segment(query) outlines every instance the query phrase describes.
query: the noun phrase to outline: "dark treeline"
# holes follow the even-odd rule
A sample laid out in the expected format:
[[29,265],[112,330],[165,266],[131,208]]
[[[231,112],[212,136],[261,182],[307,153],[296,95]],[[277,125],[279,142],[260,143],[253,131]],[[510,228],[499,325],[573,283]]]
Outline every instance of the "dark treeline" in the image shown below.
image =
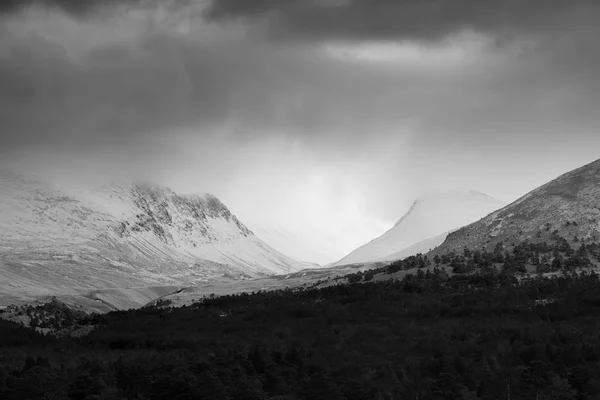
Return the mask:
[[8,322],[0,322],[0,399],[244,399],[348,399],[600,399],[600,279],[595,273],[567,274],[518,280],[509,272],[447,275],[439,268],[407,275],[404,279],[331,286],[323,289],[273,291],[220,297],[182,308],[149,308],[92,316],[87,322],[98,328],[84,338],[52,338]]
[[577,249],[573,248],[569,242],[556,231],[551,233],[551,240],[534,242],[526,241],[506,249],[502,243],[498,243],[492,251],[464,249],[461,253],[451,252],[430,258],[426,255],[420,254],[396,261],[384,267],[348,275],[349,282],[370,281],[376,274],[391,274],[401,271],[434,266],[445,266],[450,267],[453,273],[464,274],[478,271],[491,273],[495,270],[513,274],[518,273],[528,273],[527,266],[535,266],[535,273],[561,272],[568,273],[584,268],[593,267],[595,262],[600,262],[600,245],[596,243],[583,241],[575,236],[574,241],[577,245]]

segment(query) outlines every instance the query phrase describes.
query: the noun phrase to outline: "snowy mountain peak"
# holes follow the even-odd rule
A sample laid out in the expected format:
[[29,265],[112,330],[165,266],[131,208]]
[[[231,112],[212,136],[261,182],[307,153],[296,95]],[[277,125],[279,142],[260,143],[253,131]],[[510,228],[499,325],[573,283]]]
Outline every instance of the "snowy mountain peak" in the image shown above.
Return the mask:
[[[152,232],[164,243],[179,248],[188,247],[188,252],[197,253],[197,246],[218,242],[224,242],[228,243],[240,237],[250,237],[254,234],[236,218],[230,211],[218,198],[211,194],[182,196],[174,193],[171,189],[145,185],[133,185],[124,195],[130,194],[131,202],[140,212],[122,219],[114,229],[121,237],[128,236],[136,232],[147,231]],[[215,229],[215,225],[220,220],[221,229]]]
[[478,219],[504,205],[504,203],[478,191],[462,189],[455,189],[447,191],[430,192],[426,195],[422,196],[415,200],[408,212],[395,223],[394,228],[398,228],[402,231],[411,231],[413,236],[418,235],[421,241],[432,236],[420,237],[418,232],[427,227],[445,228],[439,234],[448,230],[457,228],[463,225],[465,221]]
[[409,211],[396,222],[392,228],[379,237],[360,247],[335,264],[340,265],[362,263],[392,259],[399,254],[406,255],[402,252],[408,248],[420,249],[417,243],[438,244],[439,240],[430,241],[433,237],[442,240],[448,232],[475,221],[502,207],[504,203],[480,192],[463,189],[454,189],[454,190],[430,192],[414,201]]
[[493,197],[479,191],[471,189],[466,188],[456,187],[457,188],[445,189],[442,188],[436,189],[437,188],[425,190],[416,200],[423,200],[439,198],[460,196],[479,197],[484,198],[493,199]]
[[426,205],[429,207],[434,207],[445,206],[450,202],[473,201],[480,201],[485,202],[489,201],[493,202],[498,201],[490,196],[478,191],[469,189],[455,188],[457,189],[443,190],[430,190],[423,193],[415,200],[411,208]]

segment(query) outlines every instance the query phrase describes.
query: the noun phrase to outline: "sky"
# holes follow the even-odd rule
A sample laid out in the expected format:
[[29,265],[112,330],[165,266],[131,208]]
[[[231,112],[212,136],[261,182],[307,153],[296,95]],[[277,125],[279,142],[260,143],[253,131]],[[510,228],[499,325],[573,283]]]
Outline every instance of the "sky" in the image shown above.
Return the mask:
[[244,222],[283,227],[319,238],[331,237],[331,251],[341,256],[390,228],[422,192],[458,187],[477,190],[508,202],[565,172],[600,158],[600,2],[594,0],[173,0],[11,0],[0,2],[0,158],[26,170],[77,183],[127,177],[159,183],[181,193],[214,193]]

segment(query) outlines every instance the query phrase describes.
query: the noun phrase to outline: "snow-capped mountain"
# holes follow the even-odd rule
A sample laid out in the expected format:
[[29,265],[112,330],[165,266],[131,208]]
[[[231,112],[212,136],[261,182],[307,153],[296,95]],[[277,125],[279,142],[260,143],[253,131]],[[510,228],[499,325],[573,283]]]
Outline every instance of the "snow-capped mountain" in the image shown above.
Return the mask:
[[212,195],[195,196],[180,196],[166,188],[150,185],[112,185],[83,190],[65,190],[4,171],[0,173],[0,274],[3,278],[0,283],[0,292],[12,292],[22,290],[45,293],[67,290],[159,284],[183,284],[227,278],[249,278],[293,272],[311,265],[281,254],[258,238],[229,211],[227,207]]
[[513,245],[524,241],[539,242],[551,241],[556,234],[574,243],[589,241],[597,242],[600,237],[600,159],[587,165],[569,172],[530,192],[514,202],[480,220],[451,233],[442,245],[435,250],[436,254],[451,251],[460,251],[465,247],[472,249],[486,248],[491,251],[497,243],[502,242],[504,246]]
[[340,265],[364,263],[379,261],[391,261],[419,253],[423,253],[443,242],[449,232],[467,224],[471,223],[502,207],[504,203],[480,192],[469,190],[456,189],[451,191],[430,194],[415,201],[408,212],[390,229],[381,236],[358,248],[339,261],[334,265]]

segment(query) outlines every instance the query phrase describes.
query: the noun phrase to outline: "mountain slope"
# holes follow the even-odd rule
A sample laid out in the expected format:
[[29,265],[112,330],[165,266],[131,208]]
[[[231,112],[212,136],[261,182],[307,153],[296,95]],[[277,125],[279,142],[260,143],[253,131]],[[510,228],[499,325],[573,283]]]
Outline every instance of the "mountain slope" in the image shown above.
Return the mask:
[[600,160],[596,161],[567,173],[527,194],[514,202],[479,221],[453,232],[435,252],[460,251],[465,247],[473,249],[484,247],[491,249],[498,243],[513,244],[526,240],[537,241],[545,240],[554,232],[572,242],[583,240],[598,240],[600,236]]
[[293,272],[311,265],[296,261],[278,252],[259,239],[245,226],[215,196],[179,196],[168,189],[149,185],[114,185],[79,191],[60,189],[2,171],[0,179],[0,272],[4,278],[0,284],[0,291],[6,293],[22,290],[45,294],[61,291],[73,292],[82,289],[159,284],[186,284],[225,278],[250,278]]
[[448,232],[444,232],[444,233],[428,239],[426,239],[410,246],[400,251],[384,256],[377,258],[372,261],[379,262],[390,262],[406,258],[420,253],[424,254],[437,247],[443,243],[448,235]]
[[[465,225],[474,221],[501,207],[504,203],[482,193],[470,190],[456,190],[434,194],[416,200],[408,212],[389,230],[379,237],[360,247],[339,261],[334,265],[340,265],[392,260],[396,257],[405,257],[412,254],[406,253],[406,249],[414,245],[413,250],[427,252],[433,245],[442,243],[445,234],[449,231]],[[421,242],[421,246],[416,245]]]

